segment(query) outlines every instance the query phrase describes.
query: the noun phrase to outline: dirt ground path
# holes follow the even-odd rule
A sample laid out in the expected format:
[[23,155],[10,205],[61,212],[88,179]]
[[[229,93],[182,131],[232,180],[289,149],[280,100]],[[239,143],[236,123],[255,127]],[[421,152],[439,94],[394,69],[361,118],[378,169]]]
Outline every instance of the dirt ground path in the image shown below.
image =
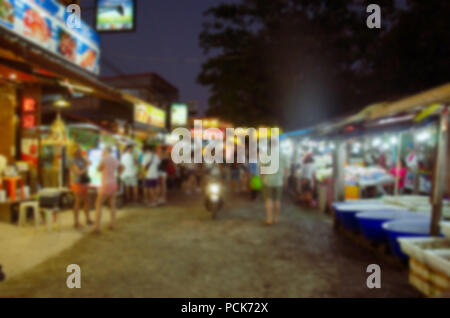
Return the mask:
[[[328,218],[316,211],[303,211],[297,206],[286,203],[279,224],[268,228],[263,224],[264,212],[261,198],[252,203],[244,197],[228,203],[217,220],[212,221],[198,199],[178,195],[170,206],[155,209],[135,208],[127,210],[128,216],[120,220],[118,229],[113,232],[106,231],[100,235],[87,235],[74,246],[22,275],[0,283],[0,297],[421,297],[407,282],[407,270],[400,270],[382,262],[378,257],[335,233]],[[370,290],[366,287],[366,266],[373,263],[380,264],[382,289]],[[65,282],[67,278],[66,267],[70,264],[81,265],[82,283],[81,289],[68,289]]]

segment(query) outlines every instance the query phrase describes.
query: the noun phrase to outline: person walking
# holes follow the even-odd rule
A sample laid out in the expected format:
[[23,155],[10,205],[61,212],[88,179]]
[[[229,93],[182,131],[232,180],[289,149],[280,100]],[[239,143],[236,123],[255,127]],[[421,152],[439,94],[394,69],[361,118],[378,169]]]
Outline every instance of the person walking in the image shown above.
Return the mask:
[[77,147],[74,153],[73,159],[70,166],[71,168],[71,189],[74,194],[74,205],[73,209],[74,213],[74,228],[80,228],[82,227],[79,221],[79,210],[82,205],[83,207],[87,226],[88,225],[92,225],[93,223],[89,215],[89,208],[88,188],[90,181],[87,173],[90,162],[83,156],[81,148]]
[[159,195],[158,204],[162,205],[166,204],[167,200],[167,186],[168,172],[169,160],[166,148],[164,146],[161,150],[161,159],[160,163],[158,167],[159,179]]
[[231,173],[231,193],[239,193],[240,191],[240,167],[238,163],[237,162],[233,162],[230,167]]
[[121,179],[123,183],[125,191],[125,198],[128,203],[132,203],[136,204],[138,199],[137,163],[133,153],[133,145],[127,145],[123,154],[121,158],[121,165],[125,168],[121,175]]
[[301,178],[301,202],[303,206],[309,207],[313,207],[313,197],[315,182],[315,170],[314,159],[312,154],[307,154],[304,159],[302,167]]
[[96,203],[96,212],[95,223],[93,233],[100,233],[101,224],[102,208],[103,204],[109,200],[110,214],[111,212],[109,229],[113,230],[115,226],[116,214],[116,194],[118,189],[118,185],[116,179],[116,172],[121,173],[124,168],[112,154],[111,148],[105,147],[102,153],[102,159],[98,167],[98,171],[101,172],[101,185],[98,192]]
[[[279,157],[279,166],[277,171],[271,174],[261,174],[262,187],[262,191],[265,202],[266,212],[266,218],[265,225],[271,225],[278,222],[278,218],[280,213],[283,188],[286,183],[286,179],[288,175],[289,171],[289,167],[288,162],[286,157],[280,154]],[[260,168],[266,166],[267,164],[260,163]]]
[[185,163],[183,164],[184,170],[184,177],[183,188],[186,194],[190,195],[195,191],[196,187],[196,173],[195,169],[196,167],[194,163],[190,162],[189,163]]
[[160,159],[155,152],[155,147],[151,145],[146,145],[142,164],[145,171],[145,190],[146,194],[147,202],[150,207],[155,207],[157,204],[158,186],[159,178],[158,167],[160,163]]
[[[399,167],[395,166],[390,169],[390,173],[395,179],[397,183],[398,191],[399,194],[404,194],[405,186],[405,182],[407,174],[407,170],[405,161],[401,158]],[[395,183],[394,181],[393,190],[395,190]]]

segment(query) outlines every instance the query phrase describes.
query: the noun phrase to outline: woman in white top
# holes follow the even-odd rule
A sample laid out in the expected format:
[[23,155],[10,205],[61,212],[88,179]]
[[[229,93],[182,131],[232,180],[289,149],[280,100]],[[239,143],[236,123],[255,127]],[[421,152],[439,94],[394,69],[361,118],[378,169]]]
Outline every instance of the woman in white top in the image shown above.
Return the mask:
[[138,197],[138,186],[137,173],[136,160],[133,154],[133,145],[127,145],[123,154],[121,158],[120,163],[123,165],[124,169],[121,175],[121,179],[125,189],[125,195],[127,202],[137,203]]
[[144,191],[145,191],[149,206],[153,207],[157,205],[157,198],[158,192],[159,176],[158,167],[160,163],[160,159],[154,151],[154,146],[146,146],[145,149],[144,156],[142,161],[142,165],[145,172],[145,187]]

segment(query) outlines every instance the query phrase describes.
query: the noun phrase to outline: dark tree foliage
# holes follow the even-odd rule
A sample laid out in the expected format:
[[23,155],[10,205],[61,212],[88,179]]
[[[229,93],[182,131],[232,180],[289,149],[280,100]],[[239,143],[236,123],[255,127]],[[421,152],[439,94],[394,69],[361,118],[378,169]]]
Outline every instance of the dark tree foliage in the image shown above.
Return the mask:
[[407,94],[412,94],[448,82],[450,78],[450,1],[426,0],[406,0],[408,10],[403,10],[399,12],[395,25],[383,37],[381,41],[372,43],[367,61],[373,71],[368,75],[366,85],[373,90],[375,99],[378,95],[387,99],[393,99],[401,97]]
[[198,78],[200,84],[210,87],[209,114],[230,120],[239,125],[280,125],[288,129],[310,126],[325,119],[347,114],[368,104],[394,98],[445,82],[450,74],[449,57],[450,11],[447,2],[437,1],[405,0],[398,5],[395,0],[377,1],[382,9],[382,29],[368,29],[366,25],[366,6],[371,2],[352,0],[243,0],[237,3],[221,4],[206,11],[204,15],[213,19],[204,25],[204,29],[200,36],[200,44],[206,53],[211,56],[203,66]]

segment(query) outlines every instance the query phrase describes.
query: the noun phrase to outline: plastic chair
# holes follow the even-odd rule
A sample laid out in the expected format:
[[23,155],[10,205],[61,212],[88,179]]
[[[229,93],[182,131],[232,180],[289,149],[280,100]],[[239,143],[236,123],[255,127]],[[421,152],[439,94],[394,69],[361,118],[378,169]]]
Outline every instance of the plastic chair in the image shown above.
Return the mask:
[[58,225],[58,229],[62,228],[61,227],[61,220],[58,216],[59,209],[55,208],[43,208],[40,210],[44,212],[45,222],[47,226],[47,231],[49,231],[49,233],[52,229],[52,225],[55,223],[59,224]]
[[35,221],[35,226],[38,227],[39,225],[39,202],[37,201],[29,201],[25,202],[21,202],[20,204],[19,211],[18,226],[22,226],[26,223],[27,215],[27,211],[30,207],[33,211],[33,217]]

